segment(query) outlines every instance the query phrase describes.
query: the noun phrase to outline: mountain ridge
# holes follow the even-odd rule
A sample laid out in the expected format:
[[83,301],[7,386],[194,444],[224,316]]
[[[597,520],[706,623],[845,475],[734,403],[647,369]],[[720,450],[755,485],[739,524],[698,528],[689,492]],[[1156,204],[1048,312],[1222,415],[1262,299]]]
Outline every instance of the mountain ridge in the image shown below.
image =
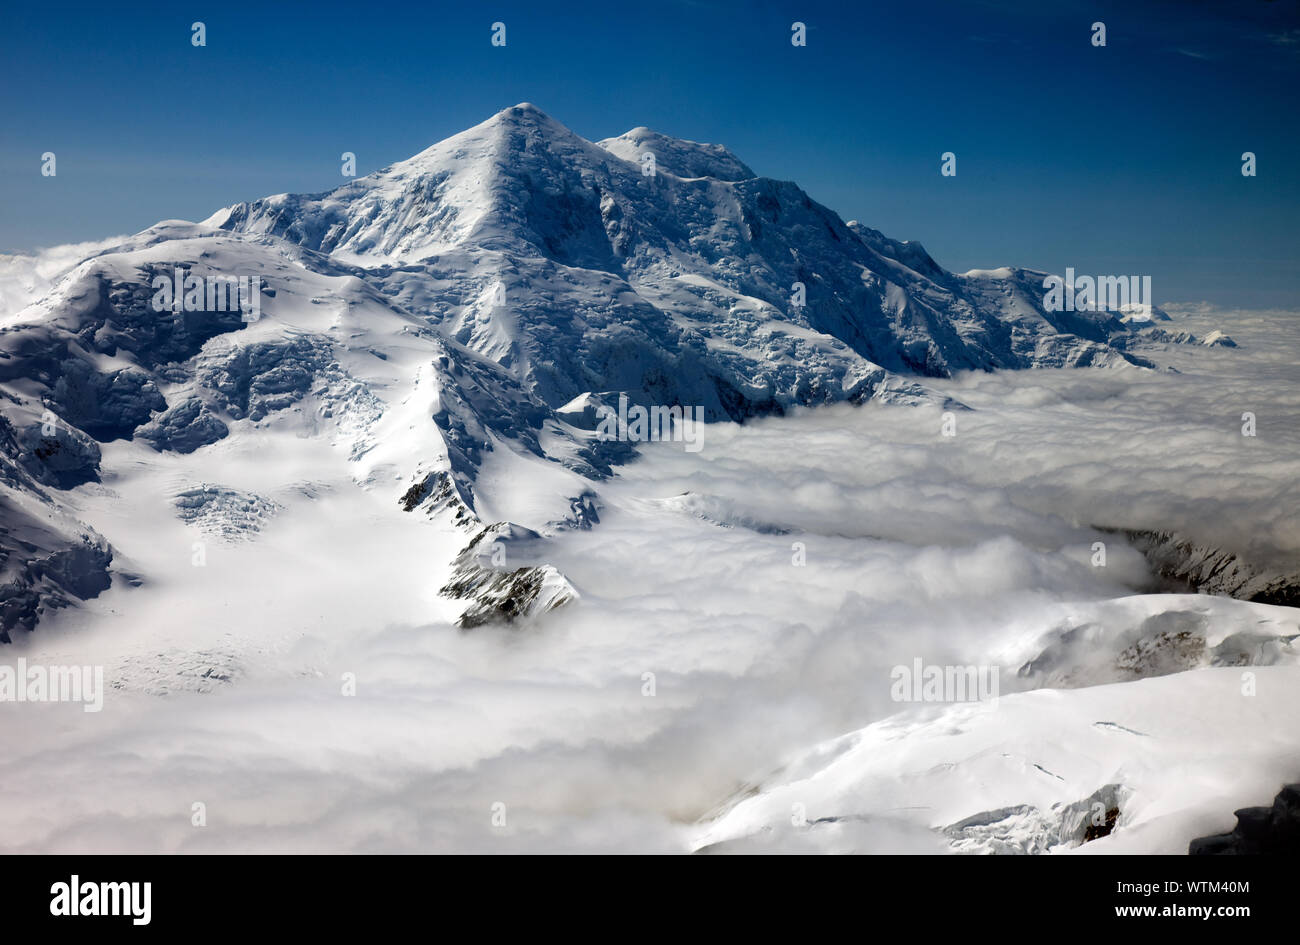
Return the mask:
[[[14,462],[66,486],[100,481],[99,444],[126,440],[158,455],[193,455],[313,413],[305,435],[331,437],[363,485],[391,475],[404,482],[394,501],[439,473],[466,513],[485,526],[509,517],[511,485],[486,487],[484,468],[517,454],[552,498],[535,500],[527,527],[590,520],[592,485],[636,454],[633,444],[602,439],[564,407],[625,397],[636,406],[698,407],[709,423],[837,402],[942,403],[921,382],[962,370],[1150,363],[1122,349],[1132,331],[1108,313],[1051,313],[1042,308],[1039,274],[1018,270],[959,277],[940,268],[919,244],[894,241],[815,202],[796,184],[757,176],[724,147],[673,139],[643,128],[593,144],[525,102],[391,166],[318,195],[281,194],[224,208],[201,223],[163,221],[73,265],[45,297],[0,321],[0,411],[14,426]],[[154,280],[179,270],[201,279],[256,278],[262,296],[259,318],[218,310],[157,311]],[[32,446],[53,421],[55,446],[38,455]],[[21,562],[35,553],[15,544],[6,553]],[[652,174],[640,156],[657,148]],[[64,505],[56,489],[46,504]]]

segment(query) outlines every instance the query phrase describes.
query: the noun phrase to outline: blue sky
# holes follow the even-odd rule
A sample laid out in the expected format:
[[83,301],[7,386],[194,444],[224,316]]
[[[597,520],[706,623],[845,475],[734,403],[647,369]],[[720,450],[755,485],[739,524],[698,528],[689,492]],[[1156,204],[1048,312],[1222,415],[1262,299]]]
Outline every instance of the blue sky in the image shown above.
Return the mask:
[[[322,191],[340,183],[339,154],[354,151],[362,175],[405,157],[514,103],[529,100],[584,137],[597,140],[642,124],[679,137],[724,143],[761,175],[798,181],[816,200],[897,238],[921,240],[942,265],[955,270],[1013,264],[1055,272],[1152,275],[1156,301],[1202,300],[1246,306],[1300,306],[1300,0],[1133,2],[914,0],[904,2],[660,3],[328,3],[10,4],[0,42],[0,252],[133,232],[166,218],[202,219],[220,206],[273,193]],[[790,24],[799,19],[809,27],[806,48],[790,45]],[[507,47],[489,45],[491,22],[507,23]],[[1241,176],[1241,152],[1257,153],[1258,177]],[[57,154],[58,176],[40,176],[40,154]],[[939,175],[941,153],[957,154],[957,177]],[[206,23],[208,46],[191,46],[190,23]],[[1090,25],[1106,23],[1107,47],[1092,47]]]

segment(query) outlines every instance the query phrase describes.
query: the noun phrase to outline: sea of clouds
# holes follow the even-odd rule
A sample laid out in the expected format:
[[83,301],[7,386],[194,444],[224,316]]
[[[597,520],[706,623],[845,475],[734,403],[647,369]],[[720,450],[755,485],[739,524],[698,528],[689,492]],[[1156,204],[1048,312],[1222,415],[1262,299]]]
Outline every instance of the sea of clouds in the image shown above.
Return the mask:
[[[175,665],[221,663],[223,677],[202,691],[144,692],[118,664],[119,687],[93,716],[71,706],[28,706],[0,729],[0,768],[9,800],[0,813],[0,846],[9,851],[684,851],[704,817],[812,744],[908,709],[890,700],[890,668],[920,658],[931,664],[1007,663],[1003,692],[1016,688],[1014,669],[1044,633],[1074,620],[1118,624],[1143,616],[1118,601],[1152,586],[1146,561],[1106,527],[1173,530],[1265,563],[1287,564],[1300,553],[1300,320],[1293,314],[1175,310],[1175,329],[1227,331],[1239,349],[1163,346],[1142,352],[1168,370],[1129,367],[968,375],[930,385],[971,409],[955,410],[956,436],[945,438],[940,407],[833,407],[738,425],[711,425],[697,454],[674,443],[644,444],[641,458],[598,487],[603,504],[599,526],[560,535],[534,551],[569,577],[582,599],[527,626],[460,631],[443,622],[370,625],[349,616],[262,640],[247,627],[197,628]],[[355,535],[313,536],[314,554],[349,562],[367,576],[376,596],[428,595],[439,579],[436,567],[418,588],[406,570],[395,587],[381,552],[383,521],[375,519],[368,554],[354,554]],[[281,583],[272,593],[309,609],[329,590]],[[275,576],[248,574],[249,587],[227,587],[213,594],[254,596]],[[890,837],[894,849],[939,850],[933,837]],[[108,619],[80,628],[112,652]],[[39,630],[23,647],[28,660],[52,655]],[[1256,414],[1257,436],[1242,436],[1242,413]],[[1255,619],[1226,606],[1214,620]],[[1106,567],[1093,565],[1097,541],[1107,544]],[[356,679],[356,695],[341,694],[344,673]]]

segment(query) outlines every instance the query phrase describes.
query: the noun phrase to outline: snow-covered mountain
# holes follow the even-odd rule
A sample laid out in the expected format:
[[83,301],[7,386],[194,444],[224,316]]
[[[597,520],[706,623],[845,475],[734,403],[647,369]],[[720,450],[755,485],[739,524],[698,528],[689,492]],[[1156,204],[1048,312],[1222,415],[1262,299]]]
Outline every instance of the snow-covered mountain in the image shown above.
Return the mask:
[[[227,209],[206,222],[239,234],[274,235],[366,270],[401,270],[385,294],[439,321],[446,335],[515,372],[541,400],[554,407],[591,388],[592,379],[626,382],[614,388],[662,396],[685,379],[674,378],[664,387],[608,360],[615,341],[630,331],[645,348],[638,359],[701,357],[710,387],[699,392],[713,411],[733,417],[772,406],[860,398],[874,390],[861,382],[863,359],[891,371],[943,376],[955,370],[1086,362],[1115,356],[1104,345],[1120,324],[1105,314],[1047,313],[1041,304],[1043,274],[1006,268],[963,277],[944,272],[917,243],[899,243],[817,204],[795,184],[758,177],[724,148],[661,136],[644,128],[593,145],[531,106],[523,103],[383,171],[317,196],[281,195]],[[491,286],[505,288],[505,312],[493,311]],[[806,286],[806,305],[791,303],[796,281]],[[653,176],[646,173],[646,154],[655,155]]]
[[1220,668],[1061,693],[1042,689],[1001,698],[995,711],[985,703],[945,705],[927,716],[900,714],[810,748],[762,783],[751,785],[702,824],[695,842],[698,852],[942,852],[983,854],[1138,853],[1181,854],[1197,835],[1223,826],[1225,798],[1243,787],[1263,798],[1294,773],[1295,758],[1277,746],[1290,744],[1286,721],[1299,710],[1293,666],[1255,670],[1270,685],[1258,701],[1224,697],[1239,684],[1240,671]]
[[[1035,337],[1033,370],[968,371],[947,378],[875,365],[795,311],[738,299],[732,278],[703,265],[719,313],[681,329],[677,306],[645,302],[634,265],[614,272],[556,263],[527,239],[494,289],[505,253],[475,245],[414,263],[341,258],[273,234],[173,221],[86,251],[56,273],[45,258],[18,262],[43,280],[0,282],[22,304],[0,320],[0,542],[6,550],[0,596],[13,643],[0,663],[103,669],[102,713],[74,703],[16,708],[23,724],[0,727],[0,771],[10,792],[0,815],[5,852],[796,850],[1079,853],[1184,851],[1300,777],[1295,724],[1300,627],[1295,601],[1300,469],[1300,324],[1292,313],[1174,312],[1165,332],[1135,326],[1098,341],[1009,317],[1009,335]],[[774,390],[771,400],[720,397],[710,418],[768,410],[787,414],[706,425],[704,449],[599,441],[591,428],[596,408],[625,396],[650,404],[666,390],[718,392],[721,376],[737,390]],[[155,312],[153,279],[177,271],[258,278],[260,318],[207,309]],[[995,702],[899,698],[893,673],[918,663],[998,681]],[[1025,274],[926,275],[921,250],[845,225],[923,279],[958,287],[970,301]],[[786,411],[798,389],[849,402],[839,370],[869,372],[860,402]],[[580,322],[538,314],[555,297],[590,301]],[[1072,353],[1107,370],[1054,368],[1053,348]],[[599,341],[610,355],[589,370],[572,351]],[[858,313],[885,341],[902,333],[887,317]],[[770,334],[751,336],[728,321],[763,314]],[[586,371],[570,389],[551,388],[562,364]],[[1241,347],[1195,343],[1229,324]],[[753,181],[728,163],[711,188]],[[203,830],[184,815],[198,799],[213,813]],[[774,331],[793,339],[784,353],[764,348]],[[555,274],[531,285],[520,274],[551,265]],[[655,140],[638,130],[610,152]],[[656,139],[661,168],[679,150]]]
[[[511,519],[525,492],[537,525],[589,525],[599,513],[593,484],[634,453],[632,445],[596,436],[592,409],[625,395],[633,405],[699,407],[707,421],[748,417],[838,401],[916,403],[932,400],[924,380],[968,369],[1149,364],[1128,351],[1132,330],[1106,313],[1049,313],[1042,305],[1042,274],[1009,268],[957,275],[940,268],[918,243],[896,241],[824,208],[793,183],[760,177],[723,147],[669,138],[643,128],[593,144],[528,104],[520,104],[389,168],[317,195],[279,195],[225,208],[199,224],[165,221],[72,265],[42,298],[0,314],[0,449],[7,508],[2,534],[4,632],[33,625],[43,607],[92,593],[107,580],[112,538],[79,523],[65,490],[102,483],[104,444],[128,442],[150,452],[190,456],[218,478],[220,464],[201,459],[219,442],[244,443],[252,430],[290,426],[336,445],[364,487],[393,489],[393,508],[441,512],[472,529]],[[244,276],[261,288],[259,319],[201,301],[190,310],[158,311],[155,279],[177,273],[207,279]],[[236,498],[207,482],[187,482],[177,491],[210,508],[261,508],[265,497]],[[483,593],[503,582],[462,576],[455,586]],[[552,578],[529,571],[503,584],[538,588]]]

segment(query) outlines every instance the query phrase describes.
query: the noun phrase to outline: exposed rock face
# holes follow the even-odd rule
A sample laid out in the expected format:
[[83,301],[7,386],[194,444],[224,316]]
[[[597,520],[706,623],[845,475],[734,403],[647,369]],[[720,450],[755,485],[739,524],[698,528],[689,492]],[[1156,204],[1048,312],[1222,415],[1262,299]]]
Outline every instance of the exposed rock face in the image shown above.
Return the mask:
[[1173,609],[1149,616],[1131,627],[1112,622],[1105,626],[1094,623],[1054,628],[1040,640],[1041,652],[1018,668],[1018,677],[1034,687],[1069,688],[1129,681],[1207,667],[1228,666],[1263,666],[1300,661],[1300,637],[1252,629],[1226,635],[1211,645],[1212,621],[1203,611]]
[[[12,643],[11,632],[16,629],[31,631],[44,612],[94,597],[110,586],[111,580],[107,572],[112,556],[111,548],[102,538],[86,536],[76,543],[65,544],[46,554],[16,560],[15,549],[9,545],[13,532],[6,528],[0,532],[0,642]],[[21,550],[32,555],[28,542],[19,542]]]
[[1251,855],[1262,854],[1300,856],[1300,783],[1285,785],[1275,799],[1272,806],[1245,808],[1235,811],[1237,823],[1233,830],[1226,834],[1198,838],[1190,841],[1189,855]]
[[[153,305],[152,277],[164,269],[142,260],[130,279],[113,267],[81,266],[52,295],[51,318],[0,330],[0,382],[21,381],[27,395],[37,394],[63,421],[99,441],[127,438],[155,412],[168,406],[158,388],[159,372],[196,354],[209,338],[244,327],[239,312],[158,312]],[[107,359],[132,361],[133,367],[108,367]]]
[[452,475],[448,471],[436,470],[421,477],[407,489],[399,499],[399,503],[403,510],[409,512],[421,507],[429,515],[437,514],[445,510],[454,524],[464,527],[471,527],[479,524],[478,519],[462,500],[455,486]]
[[[98,449],[89,450],[81,439],[69,436],[66,430],[50,439],[59,444],[70,444],[67,455],[48,451],[44,457],[26,450],[10,422],[0,415],[0,554],[0,643],[9,643],[15,630],[31,631],[45,612],[94,597],[111,585],[108,569],[114,553],[106,540],[79,522],[65,509],[56,492],[46,491],[45,485],[59,482],[72,471],[72,478],[78,481],[85,471],[83,465],[98,461]],[[72,465],[57,465],[65,456],[80,456]],[[76,453],[78,446],[86,452]]]
[[1183,582],[1203,593],[1220,594],[1243,600],[1287,606],[1300,606],[1300,570],[1293,561],[1291,566],[1263,566],[1246,560],[1232,552],[1199,544],[1178,534],[1149,531],[1124,531],[1130,542],[1147,557],[1156,573],[1166,578]]
[[458,621],[462,629],[469,629],[493,622],[511,623],[522,618],[536,616],[565,605],[577,599],[579,594],[558,570],[548,565],[509,567],[505,562],[513,552],[506,550],[542,538],[538,533],[510,523],[498,523],[481,530],[457,558],[451,580],[440,590],[445,596],[468,601],[469,605]]
[[16,450],[12,455],[40,484],[60,489],[70,489],[87,482],[99,481],[101,454],[100,446],[82,431],[60,423],[50,425],[36,419],[16,432]]
[[457,621],[462,629],[470,629],[487,623],[501,621],[509,624],[520,618],[531,617],[547,612],[575,600],[578,595],[563,575],[552,566],[537,566],[506,572],[493,572],[466,589],[464,594],[456,593],[456,589],[463,585],[449,585],[450,596],[468,596],[473,602]]

